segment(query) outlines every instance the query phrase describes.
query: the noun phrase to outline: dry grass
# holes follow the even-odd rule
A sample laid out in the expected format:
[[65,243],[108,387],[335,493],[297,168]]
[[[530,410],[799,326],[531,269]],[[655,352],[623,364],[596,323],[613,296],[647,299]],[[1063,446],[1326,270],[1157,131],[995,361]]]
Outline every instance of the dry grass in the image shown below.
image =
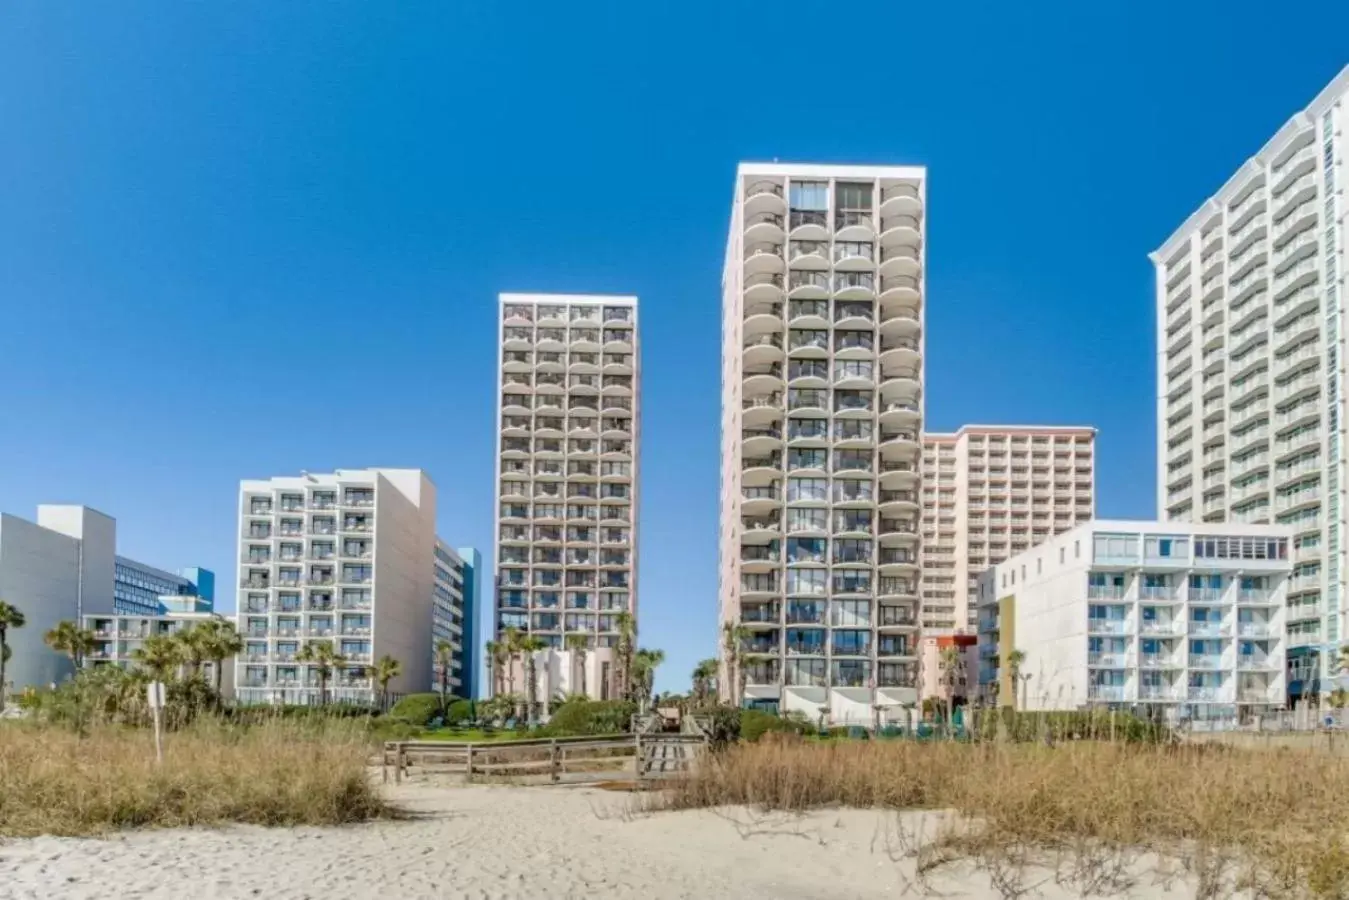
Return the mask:
[[152,735],[147,731],[103,726],[82,737],[67,730],[10,723],[0,725],[0,837],[98,834],[121,828],[191,826],[243,823],[269,826],[336,825],[363,821],[391,814],[367,776],[368,745],[362,730],[347,727],[305,728],[281,720],[246,729],[205,723],[166,736],[164,765],[155,763]]
[[[1199,883],[1201,896],[1225,896],[1238,887],[1266,897],[1349,897],[1349,762],[1311,753],[1264,753],[1221,748],[1072,742],[1058,746],[892,742],[824,744],[777,742],[741,745],[706,761],[695,775],[646,801],[651,808],[677,809],[740,805],[795,812],[827,806],[870,808],[953,810],[961,815],[932,844],[913,852],[922,867],[970,859],[1005,882],[1009,866],[1050,865],[1084,894],[1123,888],[1125,862],[1150,854],[1181,863]],[[1015,897],[1022,889],[1013,878],[1004,894]]]

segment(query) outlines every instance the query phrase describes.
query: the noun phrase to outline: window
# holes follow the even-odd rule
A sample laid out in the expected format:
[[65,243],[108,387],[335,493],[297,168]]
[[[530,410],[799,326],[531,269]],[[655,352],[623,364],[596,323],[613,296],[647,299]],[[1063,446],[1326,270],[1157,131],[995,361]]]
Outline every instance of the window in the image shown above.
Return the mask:
[[789,191],[789,199],[790,207],[795,210],[828,211],[828,182],[792,182]]
[[873,183],[852,183],[838,182],[835,187],[836,209],[841,210],[857,210],[870,211],[873,207],[872,201],[873,189]]

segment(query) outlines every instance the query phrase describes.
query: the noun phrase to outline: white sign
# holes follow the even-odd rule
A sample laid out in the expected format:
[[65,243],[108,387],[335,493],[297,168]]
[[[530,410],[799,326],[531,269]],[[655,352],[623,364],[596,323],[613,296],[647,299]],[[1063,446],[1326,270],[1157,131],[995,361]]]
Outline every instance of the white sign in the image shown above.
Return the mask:
[[147,687],[147,702],[151,710],[159,710],[164,708],[165,702],[165,685],[161,682],[151,682]]

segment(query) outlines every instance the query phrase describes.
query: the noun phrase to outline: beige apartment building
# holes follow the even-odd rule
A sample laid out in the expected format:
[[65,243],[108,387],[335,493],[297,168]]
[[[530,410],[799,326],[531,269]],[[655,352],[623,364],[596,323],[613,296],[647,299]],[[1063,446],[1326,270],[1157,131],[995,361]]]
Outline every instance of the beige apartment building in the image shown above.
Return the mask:
[[[978,577],[988,569],[1094,516],[1094,427],[991,426],[971,425],[952,433],[923,434],[921,531],[921,623],[923,635],[976,634]],[[931,686],[925,677],[924,695],[932,695]]]
[[722,442],[720,557],[721,622],[746,629],[735,685],[723,677],[723,697],[735,702],[844,723],[894,719],[917,699],[918,462],[922,424],[925,170],[921,167],[745,163],[736,175],[723,277]]

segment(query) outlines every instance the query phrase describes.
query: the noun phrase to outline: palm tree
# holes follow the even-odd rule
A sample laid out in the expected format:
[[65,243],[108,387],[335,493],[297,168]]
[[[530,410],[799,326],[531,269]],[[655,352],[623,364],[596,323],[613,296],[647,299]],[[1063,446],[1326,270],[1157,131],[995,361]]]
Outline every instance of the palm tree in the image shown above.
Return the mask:
[[223,678],[223,665],[225,660],[244,651],[244,640],[233,623],[222,619],[209,619],[199,623],[189,631],[193,640],[199,647],[200,656],[213,664],[214,687],[217,697],[221,695]]
[[631,612],[624,611],[615,615],[615,628],[618,634],[615,650],[615,680],[617,688],[618,699],[629,700],[633,699],[635,685],[633,679],[633,660],[636,649],[636,624]]
[[585,657],[588,647],[588,638],[581,634],[572,634],[566,635],[565,646],[570,652],[571,683],[569,687],[572,694],[580,694],[585,695]]
[[700,705],[704,705],[712,692],[718,672],[718,661],[714,658],[699,661],[692,674],[693,695],[696,702]]
[[84,657],[94,649],[95,638],[93,632],[79,627],[75,622],[67,620],[59,621],[56,626],[45,633],[43,642],[53,650],[69,656],[76,670],[81,668]]
[[[379,687],[381,711],[388,712],[388,688],[389,682],[401,674],[401,662],[386,654],[375,662],[372,672],[373,678]],[[442,692],[442,707],[444,705]]]
[[19,628],[24,626],[26,622],[25,615],[16,607],[0,599],[0,712],[4,709],[6,695],[5,691],[7,682],[5,676],[6,666],[12,653],[7,642],[8,629],[13,628]]
[[963,688],[966,682],[964,653],[962,648],[953,644],[942,649],[939,658],[939,666],[942,672],[942,682],[946,685],[947,703],[946,722],[949,728],[953,722],[954,705],[957,688]]
[[527,723],[531,726],[535,725],[536,717],[535,707],[537,700],[536,665],[535,653],[545,649],[549,646],[543,639],[532,635],[523,635],[518,638],[517,646],[522,658],[525,683],[525,715]]
[[504,643],[495,641],[487,641],[485,647],[492,672],[493,682],[493,695],[504,693],[504,685],[505,669],[508,662],[508,655]]
[[515,662],[520,650],[522,636],[520,631],[513,627],[507,627],[502,634],[502,642],[507,663],[506,674],[509,695],[514,694],[515,680]]
[[345,664],[347,659],[335,651],[331,641],[321,640],[312,640],[305,643],[296,655],[296,662],[311,664],[319,679],[319,700],[321,705],[327,703],[327,686],[334,669]]
[[[435,643],[433,661],[439,673],[440,704],[442,713],[446,710],[447,704],[449,673],[453,662],[453,644],[448,639],[440,639]],[[489,641],[489,653],[491,648]]]
[[148,637],[144,640],[141,647],[132,651],[131,655],[134,660],[151,675],[154,681],[167,682],[184,661],[182,644],[172,636],[165,634],[156,634]]
[[727,621],[723,626],[723,648],[727,669],[727,677],[728,699],[731,704],[737,706],[741,705],[744,690],[741,660],[741,648],[750,635],[748,627]]
[[[1012,689],[1011,706],[1015,709],[1017,705],[1016,701],[1022,667],[1026,661],[1024,652],[1014,648],[1007,654],[1007,665],[1009,672]],[[1024,711],[1025,705],[1024,698],[1021,707]]]
[[665,655],[660,649],[644,649],[637,650],[634,658],[633,677],[634,686],[640,689],[640,702],[643,708],[650,702],[653,693],[655,669],[664,661]]

